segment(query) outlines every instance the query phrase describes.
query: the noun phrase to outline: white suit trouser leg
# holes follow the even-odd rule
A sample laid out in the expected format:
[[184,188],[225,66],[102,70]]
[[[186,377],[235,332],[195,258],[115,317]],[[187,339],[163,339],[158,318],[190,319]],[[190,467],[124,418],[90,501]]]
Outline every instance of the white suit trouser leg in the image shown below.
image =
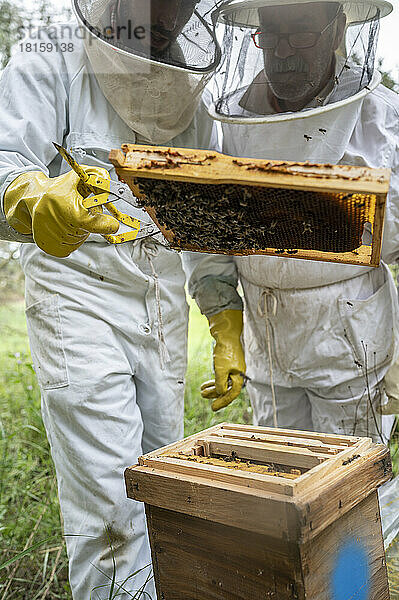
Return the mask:
[[[66,260],[51,259],[33,247],[23,252],[22,261],[27,278],[27,316],[33,361],[42,391],[42,412],[56,470],[70,565],[70,579],[74,600],[108,599],[113,570],[111,544],[116,559],[116,579],[119,585],[137,570],[147,568],[127,581],[119,591],[118,600],[125,600],[145,582],[151,561],[143,505],[127,498],[124,483],[124,469],[135,463],[139,455],[183,437],[183,397],[186,360],[187,308],[180,259],[176,254],[150,243],[151,259],[159,278],[164,336],[172,359],[161,370],[159,353],[158,318],[159,314],[155,294],[155,283],[144,244],[113,247],[99,243],[88,243]],[[154,585],[152,581],[146,588],[155,600]]]
[[[274,386],[274,390],[277,401],[277,418],[279,427],[299,430],[348,435],[373,437],[375,441],[379,443],[388,441],[395,417],[381,417],[375,412],[375,401],[369,403],[369,415],[367,411],[363,380],[360,376],[358,383],[362,386],[362,390],[357,397],[348,397],[347,386],[335,390],[335,394],[327,398],[322,397],[323,390],[319,389],[317,393],[298,387],[289,388],[281,386]],[[264,384],[256,384],[252,382],[247,384],[254,415],[254,424],[263,426],[274,427],[273,417],[272,394],[270,385]],[[370,398],[379,395],[382,388],[382,382],[376,383],[370,390]]]
[[386,269],[380,268],[346,281],[317,288],[298,290],[265,290],[242,278],[245,300],[245,319],[244,336],[248,381],[247,386],[254,413],[255,422],[261,425],[273,426],[273,416],[269,354],[267,345],[266,318],[268,323],[272,358],[271,362],[276,400],[278,426],[357,436],[371,436],[376,442],[387,441],[394,420],[390,417],[381,418],[376,411],[377,404],[383,401],[383,379],[395,353],[397,306],[395,285]]

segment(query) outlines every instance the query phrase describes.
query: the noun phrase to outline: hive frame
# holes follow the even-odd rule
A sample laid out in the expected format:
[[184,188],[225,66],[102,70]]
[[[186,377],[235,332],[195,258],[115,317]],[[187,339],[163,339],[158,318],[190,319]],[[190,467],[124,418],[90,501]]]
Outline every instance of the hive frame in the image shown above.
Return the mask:
[[[374,213],[370,219],[373,229],[371,246],[363,245],[351,252],[338,253],[299,249],[293,255],[292,250],[278,250],[271,248],[241,252],[223,252],[227,254],[246,255],[250,254],[279,256],[367,266],[379,266],[380,259],[386,199],[389,188],[390,169],[337,165],[236,158],[210,151],[126,144],[119,150],[111,150],[110,160],[115,167],[119,177],[128,183],[135,195],[140,195],[136,182],[136,178],[172,180],[178,182],[195,182],[199,184],[233,184],[292,189],[326,193],[358,193],[375,195]],[[186,245],[182,249],[174,241],[174,232],[160,225],[153,207],[146,205],[146,209],[172,247],[178,249],[198,251],[198,247]]]
[[[295,533],[296,538],[302,542],[311,539],[337,518],[337,514],[342,515],[391,477],[391,467],[388,448],[381,444],[374,444],[370,438],[333,435],[223,423],[139,458],[139,465],[127,469],[126,476],[128,495],[138,500],[147,498],[150,485],[154,505],[163,507],[164,497],[157,495],[157,485],[164,490],[168,480],[175,496],[176,511],[184,512],[189,510],[191,515],[223,522],[219,505],[224,500],[229,503],[230,511],[226,518],[236,520],[236,526],[249,529],[254,527],[253,514],[241,514],[239,506],[231,506],[232,502],[241,500],[248,509],[252,506],[253,510],[280,510],[285,526],[278,520],[256,524],[256,530],[279,537],[292,534],[292,522],[300,516],[301,527]],[[259,447],[259,452],[277,463],[283,454],[292,454],[293,460],[308,461],[308,470],[294,480],[263,474],[245,472],[172,458],[168,455],[178,452],[194,455],[206,444],[219,444],[225,441],[225,449],[228,456],[228,447],[236,452],[241,438],[246,446]],[[193,503],[187,508],[187,494],[191,487],[193,497],[213,498],[214,514],[211,507]],[[357,483],[354,491],[353,480],[355,474]]]

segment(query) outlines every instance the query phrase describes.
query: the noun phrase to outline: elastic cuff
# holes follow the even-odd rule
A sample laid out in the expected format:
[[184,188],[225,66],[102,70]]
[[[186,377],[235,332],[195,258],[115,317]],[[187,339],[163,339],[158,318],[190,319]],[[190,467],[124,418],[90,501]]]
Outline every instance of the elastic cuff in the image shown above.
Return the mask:
[[22,234],[9,225],[8,221],[6,219],[4,209],[4,196],[9,186],[20,176],[28,172],[41,170],[35,165],[31,165],[12,172],[4,181],[1,187],[0,212],[0,240],[23,243],[34,243],[33,235],[28,235]]
[[4,196],[9,186],[20,176],[28,172],[34,172],[42,171],[45,175],[44,171],[35,165],[26,166],[21,168],[14,171],[10,174],[8,176],[4,181],[1,187],[1,191],[0,193],[1,195],[0,202],[1,213],[4,219],[5,218],[4,205]]
[[7,221],[0,217],[0,240],[7,241],[23,243],[34,243],[33,235],[27,235],[21,234],[14,229],[9,225]]
[[196,285],[193,291],[193,296],[197,303],[202,313],[208,317],[210,317],[225,310],[243,310],[243,302],[235,287],[231,282],[212,276],[207,276],[199,281]]

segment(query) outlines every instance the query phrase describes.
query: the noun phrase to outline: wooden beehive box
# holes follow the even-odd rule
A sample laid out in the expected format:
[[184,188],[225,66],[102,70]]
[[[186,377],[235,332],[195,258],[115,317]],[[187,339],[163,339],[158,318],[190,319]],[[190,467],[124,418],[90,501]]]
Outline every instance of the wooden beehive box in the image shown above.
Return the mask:
[[267,255],[371,266],[378,266],[380,258],[386,198],[389,188],[390,169],[353,166],[237,158],[210,151],[126,144],[119,150],[111,150],[110,157],[119,177],[126,182],[157,225],[172,249],[239,255]]
[[141,457],[138,465],[128,468],[125,474],[128,497],[145,502],[158,600],[389,600],[389,595],[377,492],[377,488],[391,477],[390,453],[385,446],[372,443],[371,439],[230,424],[222,424]]

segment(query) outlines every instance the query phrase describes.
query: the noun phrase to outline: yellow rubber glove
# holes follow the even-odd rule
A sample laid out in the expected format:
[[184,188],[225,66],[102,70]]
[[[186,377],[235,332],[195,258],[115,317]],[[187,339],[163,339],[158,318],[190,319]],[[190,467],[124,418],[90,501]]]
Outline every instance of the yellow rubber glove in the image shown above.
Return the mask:
[[377,405],[377,410],[380,414],[385,415],[399,414],[399,358],[390,368],[386,374],[384,380],[384,386],[386,394],[388,398],[388,403],[378,406]]
[[[83,196],[79,193],[80,185],[80,178],[72,171],[58,177],[50,178],[40,171],[32,171],[19,175],[7,189],[4,196],[4,207],[5,215],[10,226],[22,234],[32,234],[35,242],[43,251],[53,256],[61,258],[68,256],[82,245],[91,233],[96,233],[104,235],[116,233],[119,227],[118,221],[111,216],[105,215],[101,212],[87,209],[82,205]],[[94,167],[83,167],[89,175],[96,175],[109,180],[109,172],[105,169]]]
[[216,343],[213,354],[215,379],[201,384],[201,396],[207,399],[216,398],[212,404],[212,410],[216,411],[227,406],[239,395],[243,385],[246,368],[244,353],[241,342],[241,336],[243,328],[243,314],[241,310],[225,310],[207,319],[210,325],[210,332]]

